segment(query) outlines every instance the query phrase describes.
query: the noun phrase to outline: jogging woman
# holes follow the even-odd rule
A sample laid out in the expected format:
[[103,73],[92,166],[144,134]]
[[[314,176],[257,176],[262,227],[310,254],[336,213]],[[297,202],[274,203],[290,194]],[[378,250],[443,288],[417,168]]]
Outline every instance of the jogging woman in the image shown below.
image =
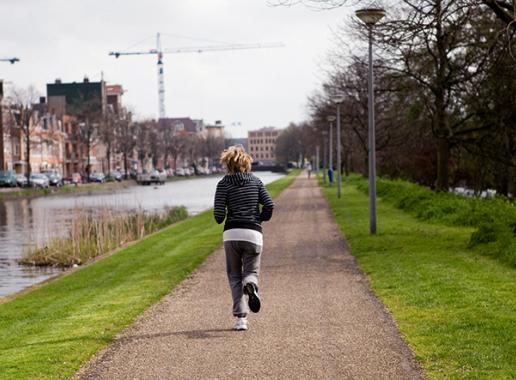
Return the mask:
[[[241,145],[236,145],[224,150],[221,155],[220,160],[221,164],[226,167],[227,173],[217,186],[214,204],[214,218],[220,225],[225,219],[223,238],[226,257],[227,273],[233,301],[233,314],[236,319],[234,330],[248,330],[248,324],[247,317],[249,310],[256,313],[260,310],[261,302],[258,293],[258,281],[263,240],[261,222],[270,220],[274,205],[268,193],[260,179],[250,173],[252,160]],[[260,204],[263,206],[260,211]]]

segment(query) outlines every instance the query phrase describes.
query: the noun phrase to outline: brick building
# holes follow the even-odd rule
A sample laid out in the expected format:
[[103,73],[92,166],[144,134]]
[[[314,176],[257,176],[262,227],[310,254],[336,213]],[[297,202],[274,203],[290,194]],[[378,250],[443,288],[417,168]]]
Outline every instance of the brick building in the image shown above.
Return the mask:
[[276,162],[276,153],[275,155],[277,137],[279,136],[280,130],[273,127],[265,127],[258,130],[250,131],[248,133],[248,138],[249,152],[255,162],[260,162],[266,165],[274,165]]

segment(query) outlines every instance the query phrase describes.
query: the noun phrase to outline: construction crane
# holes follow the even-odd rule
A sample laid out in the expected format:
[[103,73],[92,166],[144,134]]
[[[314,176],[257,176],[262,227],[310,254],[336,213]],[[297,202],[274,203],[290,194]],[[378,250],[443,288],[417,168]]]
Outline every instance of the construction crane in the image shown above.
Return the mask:
[[20,59],[16,57],[12,57],[10,58],[0,58],[0,62],[11,62],[9,63],[13,64],[20,61]]
[[160,33],[157,33],[156,40],[156,48],[144,51],[115,51],[109,52],[109,55],[118,58],[124,55],[156,55],[157,59],[158,79],[159,118],[165,118],[166,114],[165,109],[165,90],[164,81],[163,58],[163,54],[195,53],[199,53],[213,51],[242,50],[247,49],[254,49],[269,48],[284,47],[284,43],[272,43],[262,44],[258,43],[248,44],[239,44],[217,45],[207,46],[189,47],[162,49]]

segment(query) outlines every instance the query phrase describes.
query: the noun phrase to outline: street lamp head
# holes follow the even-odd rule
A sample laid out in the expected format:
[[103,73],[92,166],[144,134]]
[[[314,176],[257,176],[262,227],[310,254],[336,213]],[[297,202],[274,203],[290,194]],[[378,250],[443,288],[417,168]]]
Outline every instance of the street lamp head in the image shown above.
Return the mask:
[[386,13],[384,9],[380,8],[366,8],[358,10],[355,13],[358,18],[364,23],[368,26],[373,26],[377,23],[384,17]]
[[327,121],[332,122],[334,122],[336,120],[336,116],[332,115],[328,115],[330,116],[327,116]]
[[344,100],[344,95],[340,93],[336,93],[338,94],[333,95],[331,99],[332,99],[333,103],[337,104],[337,105],[341,104]]

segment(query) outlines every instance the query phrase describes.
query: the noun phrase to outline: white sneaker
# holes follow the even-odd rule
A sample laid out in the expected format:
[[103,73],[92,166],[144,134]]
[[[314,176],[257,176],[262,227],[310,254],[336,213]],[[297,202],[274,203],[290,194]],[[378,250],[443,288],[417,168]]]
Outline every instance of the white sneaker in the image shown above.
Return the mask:
[[248,329],[248,322],[247,317],[238,317],[234,326],[234,330],[239,331],[244,331]]

